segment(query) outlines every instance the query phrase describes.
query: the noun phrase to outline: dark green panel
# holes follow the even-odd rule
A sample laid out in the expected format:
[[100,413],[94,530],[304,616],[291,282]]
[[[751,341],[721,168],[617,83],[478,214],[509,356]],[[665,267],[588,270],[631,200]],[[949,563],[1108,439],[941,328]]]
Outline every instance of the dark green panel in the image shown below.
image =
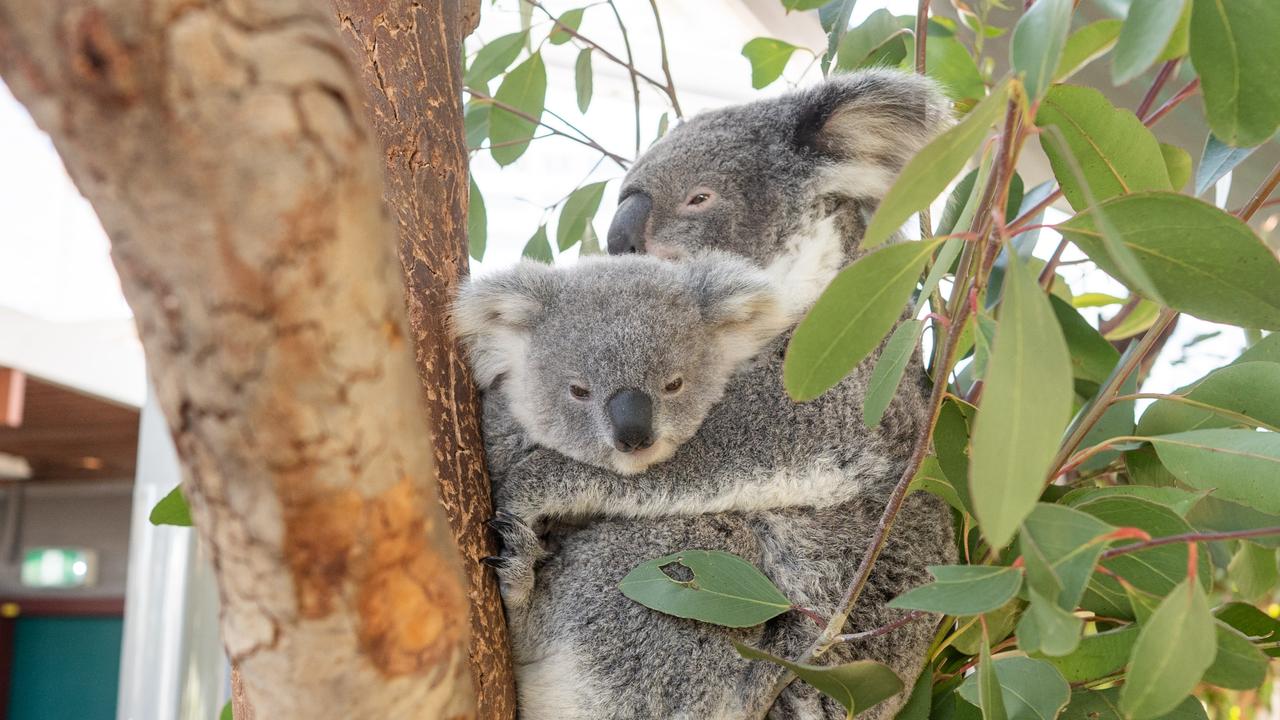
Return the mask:
[[21,617],[16,620],[9,714],[9,720],[114,720],[115,716],[123,621],[119,618],[87,618]]

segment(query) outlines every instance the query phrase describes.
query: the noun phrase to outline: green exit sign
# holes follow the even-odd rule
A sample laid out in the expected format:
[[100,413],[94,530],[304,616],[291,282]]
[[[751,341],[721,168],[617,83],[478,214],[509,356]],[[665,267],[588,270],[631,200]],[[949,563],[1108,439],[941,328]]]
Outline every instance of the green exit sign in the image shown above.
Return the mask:
[[21,571],[21,581],[24,586],[36,588],[68,588],[92,586],[97,582],[97,553],[92,550],[73,548],[29,548],[24,553]]

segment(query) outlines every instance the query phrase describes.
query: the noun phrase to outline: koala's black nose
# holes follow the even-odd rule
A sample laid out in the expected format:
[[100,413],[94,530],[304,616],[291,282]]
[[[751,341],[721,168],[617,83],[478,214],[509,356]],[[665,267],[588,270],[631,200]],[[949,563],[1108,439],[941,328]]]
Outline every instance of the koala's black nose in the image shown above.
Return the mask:
[[645,230],[652,207],[652,200],[646,193],[637,192],[629,195],[619,203],[607,234],[608,253],[613,255],[643,252]]
[[606,409],[613,431],[614,444],[617,449],[623,452],[646,449],[653,444],[652,417],[652,402],[650,397],[642,391],[634,389],[623,389],[614,394],[606,403]]

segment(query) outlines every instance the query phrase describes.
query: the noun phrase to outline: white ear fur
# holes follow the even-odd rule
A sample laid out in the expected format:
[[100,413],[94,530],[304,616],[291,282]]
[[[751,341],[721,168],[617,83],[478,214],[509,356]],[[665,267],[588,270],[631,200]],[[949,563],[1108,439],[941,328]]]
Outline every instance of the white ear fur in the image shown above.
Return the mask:
[[751,359],[770,341],[794,323],[780,292],[766,273],[740,259],[720,254],[708,254],[689,261],[689,272],[701,301],[703,317],[711,326],[714,339],[719,349],[719,358],[732,367]]
[[539,315],[556,292],[555,270],[544,264],[531,261],[524,261],[510,269],[471,281],[461,288],[452,309],[451,326],[455,336],[465,348],[477,382],[481,389],[488,389],[501,377],[513,371],[526,351],[530,332]]

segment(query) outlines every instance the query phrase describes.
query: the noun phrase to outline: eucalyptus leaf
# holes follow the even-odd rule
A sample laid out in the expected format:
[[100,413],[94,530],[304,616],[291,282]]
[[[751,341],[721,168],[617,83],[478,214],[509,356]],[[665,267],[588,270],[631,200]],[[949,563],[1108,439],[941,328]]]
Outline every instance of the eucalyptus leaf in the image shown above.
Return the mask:
[[1143,415],[1137,427],[1137,434],[1145,436],[1163,435],[1192,430],[1229,427],[1241,424],[1239,416],[1254,419],[1258,425],[1267,425],[1274,429],[1280,428],[1280,363],[1266,362],[1246,362],[1231,364],[1210,373],[1193,385],[1175,392],[1173,396],[1194,402],[1194,405],[1172,399],[1161,399],[1152,404]]
[[581,25],[585,8],[573,8],[560,15],[548,37],[549,42],[553,45],[565,44],[570,41]]
[[1054,76],[1055,82],[1064,82],[1090,63],[1108,52],[1116,43],[1123,24],[1121,20],[1113,19],[1102,19],[1089,24],[1072,33],[1065,44],[1060,62]]
[[[792,604],[770,580],[754,566],[737,556],[720,551],[686,550],[642,563],[627,574],[617,586],[625,596],[647,607],[671,615],[729,627],[750,627],[758,625],[790,609]],[[663,569],[669,566],[674,568],[670,574]],[[688,579],[676,579],[683,574]]]
[[552,252],[545,225],[541,225],[538,229],[526,244],[522,252],[522,257],[549,264],[554,262]]
[[579,54],[575,64],[575,93],[577,105],[580,112],[586,113],[590,105],[593,93],[593,83],[592,52],[591,48],[584,48]]
[[482,86],[505,71],[518,56],[523,48],[527,37],[527,32],[521,31],[497,37],[482,46],[476,54],[464,75],[466,85],[475,87]]
[[1215,135],[1234,148],[1255,146],[1269,139],[1280,126],[1280,87],[1271,76],[1280,63],[1280,5],[1273,0],[1193,0],[1190,34],[1190,55],[1201,81],[1201,89],[1209,124]]
[[1009,542],[1026,515],[1032,511],[1049,472],[1049,466],[1069,417],[1072,396],[1070,355],[1054,314],[1038,283],[1021,263],[1014,260],[1009,265],[999,320],[982,403],[975,422],[970,473],[970,493],[975,514],[991,546],[1002,547]]
[[1069,683],[1082,683],[1110,676],[1121,670],[1126,665],[1140,629],[1135,623],[1120,628],[1083,637],[1075,650],[1063,657],[1035,656],[1050,662]]
[[1234,586],[1239,597],[1249,600],[1261,600],[1274,588],[1278,580],[1276,552],[1275,548],[1266,548],[1248,541],[1241,541],[1228,567],[1228,576]]
[[487,229],[487,220],[484,200],[473,176],[469,180],[468,218],[467,233],[470,257],[478,261],[482,260],[486,251]]
[[[1070,703],[1060,716],[1058,720],[1126,720],[1119,711],[1119,699],[1122,687],[1112,687],[1099,690],[1093,690],[1080,688],[1073,691]],[[1158,720],[1209,720],[1203,705],[1196,697],[1188,697],[1169,712],[1159,717]]]
[[876,50],[895,37],[906,32],[899,21],[888,10],[878,9],[870,14],[860,25],[849,30],[841,40],[837,50],[836,67],[840,70],[849,71],[869,65],[872,61]]
[[585,236],[598,209],[604,193],[606,182],[597,182],[582,186],[574,190],[564,202],[557,225],[557,246],[562,251],[566,250],[581,241]]
[[740,53],[750,62],[753,88],[760,89],[776,81],[782,74],[789,60],[800,47],[774,38],[758,37],[747,42]]
[[1112,78],[1115,85],[1122,85],[1141,75],[1158,59],[1172,37],[1182,13],[1182,7],[1186,0],[1132,0],[1114,53]]
[[957,566],[932,566],[928,568],[935,578],[933,582],[910,590],[889,602],[889,607],[900,609],[929,611],[952,615],[972,615],[992,611],[1004,605],[1016,595],[1022,581],[1022,571],[1011,567],[961,565]]
[[872,351],[900,317],[926,261],[940,242],[936,240],[929,242],[905,242],[889,246],[863,256],[838,274],[795,330],[787,350],[783,371],[784,384],[789,395],[798,402],[816,398],[838,383]]
[[992,125],[1005,109],[1008,92],[1007,82],[998,86],[959,123],[928,143],[904,168],[878,207],[864,234],[862,248],[877,247],[895,233],[913,214],[929,205],[961,170],[982,143]]
[[1249,147],[1237,148],[1226,144],[1210,133],[1207,137],[1200,163],[1195,175],[1195,193],[1198,197],[1256,151],[1260,145]]
[[[1248,505],[1231,502],[1207,493],[1186,514],[1187,521],[1197,530],[1216,532],[1231,532],[1280,528],[1280,515],[1264,513]],[[1280,533],[1273,535],[1252,537],[1250,542],[1272,548],[1280,548]]]
[[[1189,196],[1163,192],[1149,192],[1115,198],[1100,205],[1106,218],[1127,249],[1135,255],[1168,306],[1207,320],[1267,329],[1280,329],[1280,261],[1243,221],[1219,209]],[[1134,286],[1108,254],[1091,209],[1058,226],[1064,237],[1075,243],[1108,274]]]
[[1206,429],[1153,437],[1151,441],[1165,467],[1183,483],[1198,489],[1214,489],[1216,497],[1241,502],[1266,513],[1280,514],[1280,485],[1274,481],[1280,477],[1280,434],[1248,430]]
[[[923,331],[924,323],[920,320],[911,320],[901,324],[890,337],[876,364],[868,384],[863,406],[863,421],[870,429],[878,426],[884,413],[895,394],[908,364],[916,351]],[[1276,368],[1280,372],[1280,364]]]
[[168,525],[189,527],[193,525],[189,507],[182,493],[180,486],[176,486],[163,497],[152,509],[149,515],[149,522],[154,525]]
[[[1044,661],[1026,657],[999,657],[992,665],[1002,691],[1002,701],[1009,720],[1053,720],[1068,702],[1070,695],[1070,689],[1067,683],[1052,665]],[[978,702],[980,675],[970,675],[961,686],[959,692],[964,699],[972,703]]]
[[1221,621],[1217,621],[1215,625],[1217,644],[1217,651],[1212,665],[1205,671],[1202,681],[1218,687],[1237,690],[1252,690],[1258,688],[1266,678],[1268,666],[1267,656],[1254,646],[1244,634]]
[[1218,648],[1215,627],[1204,591],[1195,578],[1187,578],[1169,593],[1141,629],[1130,658],[1127,680],[1120,693],[1120,709],[1129,719],[1140,720],[1160,717],[1174,710],[1192,692],[1214,660]]
[[1191,179],[1193,162],[1189,153],[1185,150],[1177,146],[1164,143],[1160,143],[1160,150],[1165,162],[1169,177],[1171,188],[1176,191],[1181,191]]
[[1011,64],[1015,70],[1023,75],[1023,83],[1030,101],[1038,100],[1048,89],[1060,61],[1070,27],[1073,8],[1073,0],[1038,0],[1023,15],[1015,27],[1011,44]]
[[740,655],[748,659],[768,661],[791,670],[799,678],[840,703],[851,717],[878,704],[902,691],[904,686],[898,676],[887,666],[876,662],[864,660],[835,666],[818,666],[791,662],[735,640],[734,645]]
[[1106,536],[1116,528],[1092,515],[1063,505],[1038,503],[1024,522],[1019,538],[1019,546],[1026,563],[1028,586],[1064,611],[1073,610],[1082,597],[1098,559],[1106,545]]
[[507,73],[494,96],[495,103],[490,111],[489,132],[490,152],[497,163],[503,166],[510,165],[525,153],[537,127],[537,123],[515,114],[504,108],[512,108],[529,117],[539,120],[543,114],[547,85],[546,69],[541,54],[536,52]]
[[1263,653],[1270,657],[1280,657],[1280,647],[1274,647],[1280,640],[1280,621],[1263,612],[1253,605],[1241,602],[1230,602],[1218,607],[1214,612],[1215,618],[1239,631],[1253,642],[1264,643],[1270,647]]
[[1017,626],[1018,644],[1021,649],[1029,653],[1039,653],[1046,656],[1057,657],[1070,655],[1080,644],[1083,621],[1070,612],[1059,607],[1055,600],[1044,598],[1031,587],[1030,592],[1031,601],[1028,608],[1022,615]]

